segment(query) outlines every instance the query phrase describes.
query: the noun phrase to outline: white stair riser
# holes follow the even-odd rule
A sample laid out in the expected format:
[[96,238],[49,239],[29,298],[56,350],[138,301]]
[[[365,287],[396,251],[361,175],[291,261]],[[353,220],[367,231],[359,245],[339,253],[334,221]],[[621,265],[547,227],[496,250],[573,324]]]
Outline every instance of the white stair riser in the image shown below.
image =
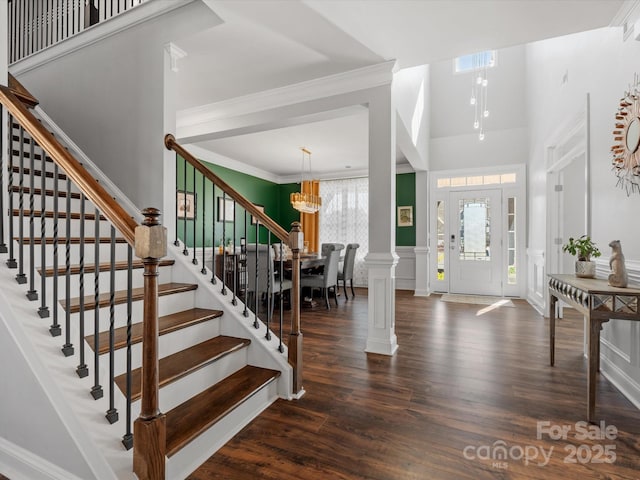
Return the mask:
[[[212,319],[178,331],[159,336],[158,349],[159,359],[168,356],[191,347],[211,338],[218,336],[220,331],[219,319]],[[123,348],[115,350],[114,361],[115,376],[126,373],[126,348]],[[132,370],[141,367],[142,351],[142,343],[137,343],[132,345]],[[86,355],[93,359],[94,351],[89,344],[85,342]],[[101,359],[104,357],[108,359],[108,353],[101,354]],[[91,365],[93,365],[93,360],[91,360]]]
[[[190,291],[159,297],[158,302],[158,316],[162,316],[171,314],[193,308],[194,304],[194,291]],[[127,304],[119,304],[114,307],[114,328],[126,326],[127,320]],[[104,331],[109,329],[110,323],[110,308],[107,306],[99,309],[99,331]],[[94,333],[93,328],[95,315],[95,311],[93,309],[84,311],[85,327],[85,335],[89,335]],[[142,321],[143,315],[143,301],[136,301],[132,303],[132,323]],[[72,338],[77,339],[79,334],[80,313],[72,313],[70,316],[71,334]],[[58,322],[62,324],[64,333],[64,327],[66,316],[66,312],[58,302]],[[44,325],[48,327],[53,317],[52,305],[49,301],[48,305],[51,312],[49,319],[43,319]],[[40,302],[33,302],[35,311]]]
[[[246,360],[247,355],[245,347],[237,351],[232,352],[217,360],[161,388],[159,394],[159,406],[161,412],[166,412],[174,408],[199,393],[224,379],[247,365]],[[132,415],[134,419],[139,415],[140,409],[140,400],[132,402]],[[126,405],[124,395],[118,395],[117,408],[124,410]]]
[[[109,262],[111,254],[110,252],[111,244],[105,243],[99,244],[99,255],[98,259],[100,263]],[[125,243],[115,243],[115,249],[116,261],[125,261],[127,258],[127,251],[128,245]],[[45,267],[53,266],[55,249],[53,244],[45,244]],[[95,256],[95,244],[85,244],[84,257],[85,264],[93,263]],[[71,264],[79,264],[80,260],[80,244],[70,244],[70,260]],[[63,241],[59,241],[58,248],[58,267],[64,265],[66,261],[66,246]],[[34,262],[35,267],[41,267],[42,254],[41,253],[42,245],[38,244],[34,244],[34,251],[35,255]],[[29,245],[23,243],[23,247],[25,261],[25,265],[28,265],[28,257],[30,249]],[[19,260],[19,255],[20,247],[18,241],[14,240],[14,258]]]
[[220,448],[255,418],[277,398],[277,381],[272,381],[254,395],[247,399],[239,406],[206,431],[200,435],[169,459],[167,463],[166,477],[172,479],[185,478],[202,464]]
[[[84,296],[93,296],[94,292],[94,284],[95,276],[94,272],[84,274]],[[116,290],[125,289],[127,285],[127,278],[128,272],[125,270],[115,270],[115,282]],[[100,292],[104,293],[108,292],[111,276],[109,271],[102,271],[99,275],[99,282]],[[80,294],[80,274],[70,275],[70,285],[71,297],[78,297]],[[142,287],[144,282],[143,271],[142,267],[132,270],[132,288]],[[158,279],[159,283],[167,283],[171,281],[171,267],[160,267]],[[66,277],[63,273],[57,279],[60,298],[64,298],[66,291]],[[45,287],[48,294],[53,288],[54,281],[53,277],[47,277]],[[40,274],[36,274],[36,289],[40,291],[41,281]]]
[[[85,220],[84,225],[84,232],[85,238],[90,237],[94,237],[96,229],[94,220]],[[81,223],[80,219],[70,219],[70,227],[71,237],[80,237]],[[99,223],[98,231],[100,236],[105,237],[110,236],[110,223],[104,220]],[[53,218],[45,218],[45,237],[53,237],[54,231],[54,222]],[[35,215],[33,220],[34,230],[34,238],[41,238],[41,218]],[[58,236],[66,236],[66,218],[59,218],[58,223]],[[23,216],[23,229],[25,238],[29,236],[30,228],[30,216]],[[13,220],[14,236],[17,238],[20,224],[19,216],[13,216]],[[39,206],[36,206],[36,210],[39,211]],[[28,205],[25,209],[28,210]]]

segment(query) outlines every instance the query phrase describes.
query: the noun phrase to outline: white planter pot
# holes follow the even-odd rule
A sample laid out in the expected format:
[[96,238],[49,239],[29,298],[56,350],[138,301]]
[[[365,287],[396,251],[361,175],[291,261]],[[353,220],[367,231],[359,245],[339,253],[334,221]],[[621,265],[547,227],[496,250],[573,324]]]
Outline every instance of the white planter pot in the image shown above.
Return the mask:
[[595,272],[596,266],[595,262],[591,261],[576,261],[575,266],[575,273],[576,277],[583,278],[595,278]]

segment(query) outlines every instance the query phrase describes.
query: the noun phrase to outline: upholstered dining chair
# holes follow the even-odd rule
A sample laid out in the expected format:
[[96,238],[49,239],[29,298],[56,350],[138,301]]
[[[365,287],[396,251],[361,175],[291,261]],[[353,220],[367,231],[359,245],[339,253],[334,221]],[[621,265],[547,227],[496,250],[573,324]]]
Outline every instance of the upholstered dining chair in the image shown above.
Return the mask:
[[349,298],[347,294],[346,283],[349,279],[352,297],[355,297],[355,293],[353,287],[353,275],[356,252],[360,245],[356,243],[351,243],[347,245],[344,257],[343,267],[338,273],[338,281],[342,280],[345,297],[347,299]]
[[334,246],[334,250],[340,251],[344,249],[345,248],[344,244],[340,243],[322,243],[321,246],[321,256],[325,257],[328,256],[328,253],[330,246]]
[[256,256],[256,244],[247,244],[246,250],[247,274],[247,303],[249,307],[255,307],[255,301],[265,293],[270,304],[269,317],[272,318],[274,307],[274,298],[282,289],[283,294],[292,288],[292,284],[291,280],[283,279],[275,274],[274,255],[274,250],[263,244],[258,244]]
[[333,294],[336,305],[338,305],[337,294],[338,283],[337,278],[339,263],[340,251],[335,249],[335,246],[331,245],[326,250],[327,255],[323,255],[325,259],[323,272],[319,274],[306,274],[301,276],[300,283],[301,287],[319,288],[323,290],[327,310],[330,310],[329,297],[329,290],[333,287]]

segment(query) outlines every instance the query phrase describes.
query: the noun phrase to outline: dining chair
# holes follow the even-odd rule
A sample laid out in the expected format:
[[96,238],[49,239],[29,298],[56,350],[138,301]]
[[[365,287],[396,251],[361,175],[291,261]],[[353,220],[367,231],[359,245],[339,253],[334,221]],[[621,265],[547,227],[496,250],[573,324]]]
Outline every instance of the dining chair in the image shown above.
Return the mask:
[[250,307],[259,298],[263,295],[267,295],[269,311],[269,319],[272,317],[275,303],[275,295],[279,294],[281,290],[283,294],[287,291],[291,291],[292,285],[291,280],[283,279],[278,275],[276,275],[274,261],[274,252],[268,245],[258,244],[256,253],[256,244],[247,244],[246,248],[247,292],[247,303]]
[[344,257],[343,267],[338,273],[338,281],[342,280],[345,297],[347,299],[349,298],[347,294],[346,285],[347,280],[349,280],[351,289],[352,297],[355,297],[355,293],[353,287],[353,274],[356,254],[359,244],[355,243],[351,243],[347,245]]
[[329,291],[333,287],[333,294],[336,305],[338,305],[337,294],[338,283],[337,278],[340,254],[340,251],[335,249],[333,245],[327,247],[323,272],[319,274],[312,274],[302,275],[300,281],[301,287],[309,287],[313,290],[315,288],[319,288],[323,290],[327,310],[330,310],[329,297]]
[[328,253],[330,246],[334,246],[334,250],[335,250],[339,251],[344,249],[345,248],[344,244],[340,243],[322,243],[321,246],[321,256],[325,257],[328,256]]

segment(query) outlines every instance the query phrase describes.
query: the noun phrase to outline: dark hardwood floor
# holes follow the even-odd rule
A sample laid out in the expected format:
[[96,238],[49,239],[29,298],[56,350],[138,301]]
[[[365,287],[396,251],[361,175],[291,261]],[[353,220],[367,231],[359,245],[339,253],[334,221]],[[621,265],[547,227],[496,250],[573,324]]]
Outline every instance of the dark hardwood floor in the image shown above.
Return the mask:
[[[597,416],[619,430],[608,439],[579,439],[576,424],[586,416],[586,362],[582,354],[582,317],[568,314],[557,329],[555,368],[548,365],[548,323],[524,301],[515,301],[515,308],[504,307],[480,314],[484,306],[441,302],[438,295],[418,299],[409,292],[397,292],[396,329],[400,348],[394,357],[364,354],[367,326],[367,290],[359,289],[355,300],[339,297],[340,306],[327,312],[324,308],[303,311],[305,397],[296,401],[279,400],[190,476],[190,480],[220,479],[245,480],[266,479],[290,480],[341,479],[400,480],[419,479],[625,479],[640,480],[640,412],[603,377],[599,378]],[[546,433],[537,438],[539,422],[548,422],[548,427],[570,428],[566,439],[553,440]],[[499,451],[498,446],[507,446],[507,459],[484,459]],[[544,463],[541,448],[550,459]],[[616,457],[612,463],[597,463],[611,458]],[[530,461],[520,457],[528,453]]]

